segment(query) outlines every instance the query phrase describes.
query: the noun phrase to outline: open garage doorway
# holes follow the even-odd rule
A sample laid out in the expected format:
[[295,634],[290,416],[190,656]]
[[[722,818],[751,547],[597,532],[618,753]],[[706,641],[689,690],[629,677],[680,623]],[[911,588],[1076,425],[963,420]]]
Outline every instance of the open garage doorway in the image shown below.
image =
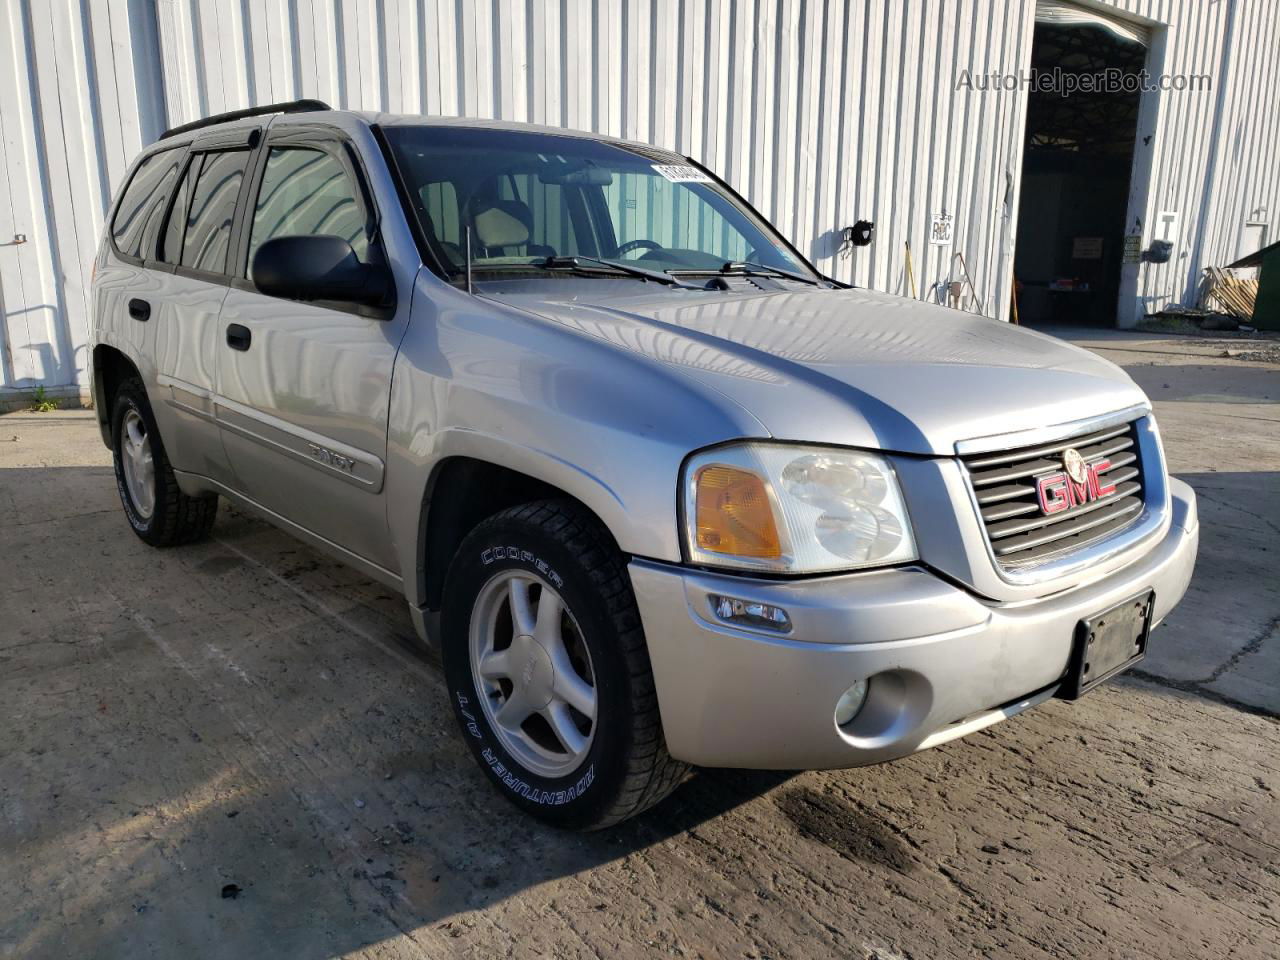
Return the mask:
[[1032,74],[1036,79],[1029,94],[1014,264],[1019,317],[1025,323],[1113,326],[1116,321],[1124,253],[1124,238],[1141,96],[1135,79],[1146,63],[1147,46],[1144,34],[1088,11],[1044,0],[1038,5],[1031,60]]

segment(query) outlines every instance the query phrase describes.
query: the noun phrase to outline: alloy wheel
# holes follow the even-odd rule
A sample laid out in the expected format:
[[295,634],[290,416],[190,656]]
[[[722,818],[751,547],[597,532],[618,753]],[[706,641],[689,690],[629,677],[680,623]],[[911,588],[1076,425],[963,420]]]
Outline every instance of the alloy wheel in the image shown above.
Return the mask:
[[120,453],[126,486],[134,507],[142,519],[149,519],[154,511],[155,501],[155,465],[146,424],[136,408],[126,412],[121,425]]
[[473,678],[489,723],[507,751],[531,772],[551,778],[569,775],[580,765],[591,747],[596,727],[597,690],[590,654],[577,623],[561,596],[543,578],[523,570],[506,570],[492,577],[481,590],[474,605],[470,633],[470,655]]

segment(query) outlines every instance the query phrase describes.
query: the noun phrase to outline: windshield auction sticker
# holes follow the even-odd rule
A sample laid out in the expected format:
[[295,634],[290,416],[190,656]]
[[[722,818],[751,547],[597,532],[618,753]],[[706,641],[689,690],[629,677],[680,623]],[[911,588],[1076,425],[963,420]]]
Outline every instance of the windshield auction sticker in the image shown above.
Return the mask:
[[714,181],[710,176],[690,165],[672,164],[674,165],[652,165],[653,170],[670,182],[676,183],[681,182],[700,182],[709,183]]

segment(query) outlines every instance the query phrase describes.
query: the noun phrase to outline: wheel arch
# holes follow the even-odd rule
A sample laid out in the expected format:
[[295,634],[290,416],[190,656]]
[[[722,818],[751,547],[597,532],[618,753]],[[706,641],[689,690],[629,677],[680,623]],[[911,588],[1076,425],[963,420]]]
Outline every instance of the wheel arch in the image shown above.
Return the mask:
[[99,344],[94,347],[92,358],[93,370],[93,398],[96,415],[103,442],[110,449],[112,442],[110,421],[112,404],[120,385],[129,378],[141,376],[137,366],[127,355],[117,348],[106,344]]
[[433,469],[422,498],[418,534],[417,596],[425,608],[435,611],[441,606],[445,576],[458,547],[467,534],[485,519],[506,508],[543,499],[566,499],[574,502],[594,518],[617,546],[617,537],[599,511],[573,493],[546,479],[481,458],[467,455],[453,455],[442,459]]

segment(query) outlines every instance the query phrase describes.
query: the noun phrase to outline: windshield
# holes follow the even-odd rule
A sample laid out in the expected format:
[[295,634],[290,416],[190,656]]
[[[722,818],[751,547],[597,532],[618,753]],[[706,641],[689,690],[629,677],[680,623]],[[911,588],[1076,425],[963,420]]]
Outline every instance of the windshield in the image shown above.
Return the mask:
[[540,265],[565,265],[549,258],[583,258],[567,265],[587,271],[614,263],[666,273],[775,269],[817,279],[772,229],[702,171],[669,154],[574,137],[527,132],[440,126],[391,126],[384,129],[419,220],[437,256],[455,277],[465,268],[466,229],[471,228],[472,273],[533,271]]

